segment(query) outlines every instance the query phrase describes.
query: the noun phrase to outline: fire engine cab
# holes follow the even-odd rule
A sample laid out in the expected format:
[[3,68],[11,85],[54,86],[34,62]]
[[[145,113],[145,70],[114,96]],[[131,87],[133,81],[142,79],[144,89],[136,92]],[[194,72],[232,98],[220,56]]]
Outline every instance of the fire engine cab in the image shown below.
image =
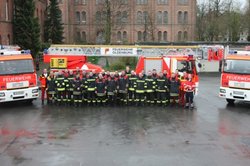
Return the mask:
[[229,104],[233,104],[236,100],[246,101],[250,101],[250,52],[248,51],[233,51],[226,56],[223,63],[223,68],[221,76],[221,82],[219,95],[221,98],[225,98]]
[[9,49],[6,49],[2,48],[4,49],[0,49],[0,103],[14,101],[22,100],[26,100],[30,102],[39,97],[39,93],[37,83],[37,76],[36,74],[32,56],[31,55],[29,50],[25,51],[21,51]]

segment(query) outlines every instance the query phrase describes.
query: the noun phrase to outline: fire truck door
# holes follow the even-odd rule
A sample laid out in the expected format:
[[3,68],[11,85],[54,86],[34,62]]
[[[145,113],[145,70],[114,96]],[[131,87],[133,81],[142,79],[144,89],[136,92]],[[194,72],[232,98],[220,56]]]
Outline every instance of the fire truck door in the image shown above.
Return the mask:
[[158,70],[157,71],[157,72],[162,71],[162,59],[148,59],[146,58],[144,62],[145,66],[144,64],[144,69],[147,74],[148,71],[152,71],[154,69]]

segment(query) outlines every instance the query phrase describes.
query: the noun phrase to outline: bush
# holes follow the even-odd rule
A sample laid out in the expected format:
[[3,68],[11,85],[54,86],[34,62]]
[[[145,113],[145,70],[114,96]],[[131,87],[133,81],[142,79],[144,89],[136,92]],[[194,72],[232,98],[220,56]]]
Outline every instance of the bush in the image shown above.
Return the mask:
[[111,71],[121,70],[125,70],[125,64],[122,62],[116,62],[118,63],[111,64],[109,68]]

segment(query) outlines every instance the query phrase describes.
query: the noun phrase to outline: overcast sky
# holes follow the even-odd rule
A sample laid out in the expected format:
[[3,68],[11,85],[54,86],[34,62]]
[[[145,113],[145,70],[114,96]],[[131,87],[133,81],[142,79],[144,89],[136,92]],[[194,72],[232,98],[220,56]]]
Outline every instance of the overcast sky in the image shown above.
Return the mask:
[[[246,4],[246,1],[248,0],[234,0],[235,2],[240,3],[240,4],[243,9]],[[197,0],[198,3],[204,2],[208,2],[210,0]]]

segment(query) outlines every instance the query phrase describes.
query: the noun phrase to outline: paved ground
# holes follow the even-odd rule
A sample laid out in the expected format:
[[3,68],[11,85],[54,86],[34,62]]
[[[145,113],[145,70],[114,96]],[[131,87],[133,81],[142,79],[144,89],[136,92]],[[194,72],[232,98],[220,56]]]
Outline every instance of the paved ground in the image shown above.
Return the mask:
[[218,93],[219,77],[208,75],[201,78],[200,89],[199,95],[196,99],[196,105],[197,109],[193,111],[186,111],[181,108],[139,107],[101,107],[76,109],[67,107],[47,106],[42,107],[39,101],[35,101],[33,105],[25,105],[22,103],[13,103],[0,106],[0,166],[16,165],[27,166],[41,165],[56,166],[162,166],[168,165],[183,166],[236,166],[248,166],[250,162],[250,114],[249,103],[238,103],[233,107],[229,107],[223,99],[218,98]]

